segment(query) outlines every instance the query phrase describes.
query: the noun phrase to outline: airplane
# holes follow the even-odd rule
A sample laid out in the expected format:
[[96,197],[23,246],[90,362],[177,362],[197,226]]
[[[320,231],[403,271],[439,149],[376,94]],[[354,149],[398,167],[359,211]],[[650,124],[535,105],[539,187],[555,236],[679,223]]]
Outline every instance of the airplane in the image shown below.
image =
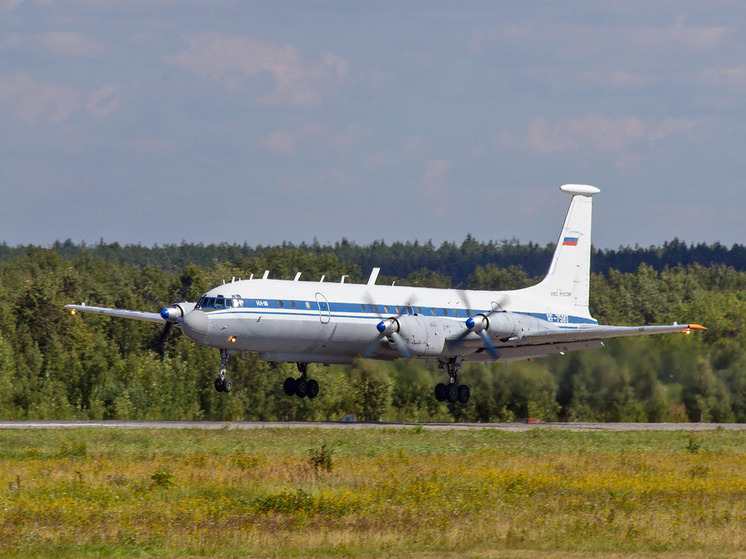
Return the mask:
[[197,302],[176,302],[157,313],[73,304],[64,306],[74,314],[79,311],[177,326],[194,344],[220,349],[220,371],[214,383],[217,392],[230,392],[234,384],[225,376],[228,359],[235,353],[251,353],[266,361],[297,363],[299,376],[286,378],[283,388],[288,396],[315,398],[319,392],[319,383],[308,376],[308,364],[349,364],[359,358],[390,360],[402,358],[432,360],[449,375],[448,383],[438,382],[433,393],[438,401],[466,404],[470,399],[470,386],[460,383],[458,374],[464,362],[513,361],[602,347],[604,339],[652,334],[685,333],[706,328],[697,324],[622,326],[600,325],[589,312],[592,197],[601,190],[591,185],[567,184],[559,189],[572,197],[547,275],[536,285],[516,290],[495,291],[375,285],[380,269],[374,268],[366,284],[317,281],[300,281],[300,272],[291,280],[270,279],[267,270],[261,279],[233,280],[208,291]]

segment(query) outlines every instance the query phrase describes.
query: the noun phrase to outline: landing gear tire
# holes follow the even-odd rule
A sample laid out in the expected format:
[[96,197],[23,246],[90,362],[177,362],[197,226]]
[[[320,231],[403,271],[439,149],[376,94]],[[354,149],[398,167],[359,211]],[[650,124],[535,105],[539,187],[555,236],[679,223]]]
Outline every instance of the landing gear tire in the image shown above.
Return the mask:
[[317,381],[312,379],[307,379],[307,371],[308,363],[301,363],[297,363],[300,376],[299,378],[287,377],[283,385],[283,389],[288,396],[296,395],[302,398],[307,396],[310,400],[314,398],[319,394],[319,385]]
[[308,385],[307,381],[303,378],[296,379],[295,391],[296,395],[302,398],[306,396],[308,391]]
[[462,358],[458,356],[449,360],[440,362],[439,368],[446,368],[450,378],[449,384],[438,383],[435,388],[435,399],[440,402],[446,401],[453,404],[457,403],[466,404],[470,398],[470,388],[466,385],[460,385],[458,382],[458,372],[462,365]]
[[465,404],[469,401],[470,397],[470,390],[468,385],[459,385],[457,391],[458,395],[457,398],[460,403]]
[[455,384],[448,384],[446,391],[446,396],[447,400],[451,403],[456,403],[458,400],[458,386]]
[[309,399],[313,399],[318,395],[319,391],[319,385],[317,381],[313,379],[307,381],[307,395]]
[[227,393],[231,391],[233,384],[229,379],[219,377],[216,378],[214,383],[216,391],[223,392]]

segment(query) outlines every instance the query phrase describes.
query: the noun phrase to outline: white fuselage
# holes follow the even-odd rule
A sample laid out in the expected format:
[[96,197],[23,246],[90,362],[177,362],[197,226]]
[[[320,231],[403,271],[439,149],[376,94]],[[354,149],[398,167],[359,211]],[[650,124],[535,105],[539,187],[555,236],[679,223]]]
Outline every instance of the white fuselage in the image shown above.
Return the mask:
[[[510,316],[515,328],[501,337],[507,348],[524,331],[576,329],[579,325],[597,324],[595,320],[585,317],[572,316],[561,306],[548,306],[546,300],[535,300],[521,291],[497,292],[299,281],[257,279],[230,282],[211,290],[203,296],[195,309],[186,314],[180,325],[185,334],[196,343],[237,352],[255,352],[264,360],[330,363],[348,363],[360,356],[381,359],[401,358],[401,352],[376,327],[383,320],[394,319],[412,357],[431,359],[447,359],[455,354],[453,344],[457,343],[458,354],[469,360],[489,361],[478,334],[467,331],[466,318],[481,314],[494,317],[496,313]],[[512,356],[508,351],[501,359],[523,358],[523,354]]]

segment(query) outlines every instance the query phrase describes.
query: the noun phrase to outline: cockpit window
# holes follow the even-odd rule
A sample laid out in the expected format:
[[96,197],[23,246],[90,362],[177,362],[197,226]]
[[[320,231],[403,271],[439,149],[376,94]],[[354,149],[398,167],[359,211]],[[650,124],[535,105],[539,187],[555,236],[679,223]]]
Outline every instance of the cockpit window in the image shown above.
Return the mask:
[[217,297],[208,297],[204,294],[199,300],[197,304],[197,308],[208,309],[226,309],[242,307],[244,306],[244,300],[240,298],[236,295],[231,297],[226,297],[222,295],[218,295]]

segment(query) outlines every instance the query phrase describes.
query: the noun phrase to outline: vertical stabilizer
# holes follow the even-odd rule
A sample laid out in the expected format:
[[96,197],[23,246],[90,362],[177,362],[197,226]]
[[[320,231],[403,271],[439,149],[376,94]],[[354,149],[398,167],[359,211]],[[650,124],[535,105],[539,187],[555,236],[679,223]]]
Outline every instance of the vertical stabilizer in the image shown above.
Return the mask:
[[548,273],[541,283],[522,291],[527,294],[544,299],[554,307],[565,308],[571,316],[591,318],[588,306],[589,301],[591,235],[592,207],[592,196],[600,191],[597,187],[586,185],[563,185],[559,189],[572,196],[570,205],[553,257]]

